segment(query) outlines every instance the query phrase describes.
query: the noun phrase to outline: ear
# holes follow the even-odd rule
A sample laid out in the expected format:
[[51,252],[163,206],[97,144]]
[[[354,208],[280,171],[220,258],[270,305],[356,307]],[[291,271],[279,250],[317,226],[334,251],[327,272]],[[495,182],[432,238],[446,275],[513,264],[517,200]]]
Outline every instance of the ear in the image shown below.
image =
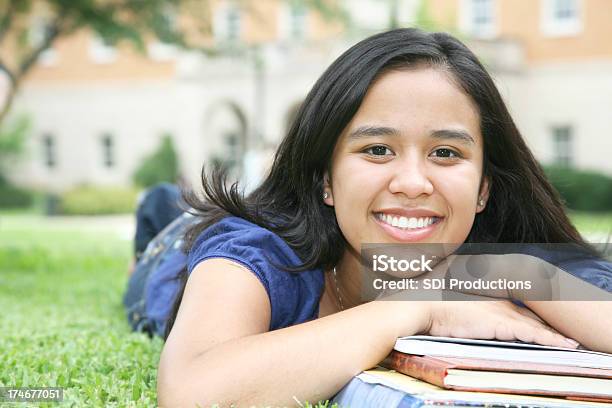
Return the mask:
[[324,203],[329,206],[333,206],[334,204],[333,195],[329,174],[328,172],[325,172],[323,179],[323,191],[324,197],[326,193],[326,198],[322,198]]
[[[481,184],[479,194],[477,200],[476,213],[482,212],[486,207],[489,197],[491,183],[489,177],[484,177]],[[479,204],[480,200],[484,201],[483,206]]]

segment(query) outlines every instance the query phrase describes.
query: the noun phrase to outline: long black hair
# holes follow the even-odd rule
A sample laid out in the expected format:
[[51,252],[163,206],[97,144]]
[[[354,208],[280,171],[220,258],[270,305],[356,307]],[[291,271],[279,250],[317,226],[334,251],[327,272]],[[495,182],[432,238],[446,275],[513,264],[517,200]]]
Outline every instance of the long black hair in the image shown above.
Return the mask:
[[187,249],[205,228],[228,215],[238,216],[277,233],[303,260],[302,270],[315,267],[330,268],[339,261],[345,250],[346,242],[336,221],[333,209],[325,205],[322,200],[324,173],[328,171],[333,150],[340,135],[357,111],[368,89],[375,79],[387,71],[426,66],[444,70],[473,101],[479,112],[481,131],[484,141],[484,159],[483,174],[490,182],[490,193],[485,210],[477,215],[466,242],[545,243],[574,243],[587,246],[565,214],[562,203],[527,146],[509,113],[492,79],[473,53],[457,39],[447,33],[429,33],[411,27],[389,31],[372,36],[356,44],[340,56],[321,76],[303,102],[290,129],[278,148],[269,174],[257,189],[245,198],[236,183],[228,188],[224,171],[202,172],[203,197],[191,192],[184,198],[201,221],[187,232]]

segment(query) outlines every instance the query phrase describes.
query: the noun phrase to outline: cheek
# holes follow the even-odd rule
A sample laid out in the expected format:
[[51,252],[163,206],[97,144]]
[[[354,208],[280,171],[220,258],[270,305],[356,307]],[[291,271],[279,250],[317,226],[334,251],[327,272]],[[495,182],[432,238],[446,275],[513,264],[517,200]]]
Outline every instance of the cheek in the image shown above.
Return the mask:
[[475,215],[477,198],[480,184],[480,172],[473,166],[467,166],[463,168],[456,168],[436,178],[435,190],[443,197],[451,217],[448,226],[454,237],[449,237],[452,242],[463,242],[469,233],[473,224]]
[[453,212],[474,212],[480,185],[481,175],[476,166],[470,165],[458,166],[448,169],[451,171],[441,171],[437,173],[434,186],[438,193],[443,196],[447,204]]
[[355,209],[370,205],[373,199],[379,191],[385,187],[385,172],[383,167],[379,165],[367,163],[362,159],[357,158],[353,159],[348,158],[336,166],[332,175],[333,177],[332,190],[334,198],[334,206],[344,208]]
[[345,238],[353,246],[359,246],[362,240],[362,236],[367,230],[365,226],[381,189],[384,188],[384,175],[380,167],[369,165],[362,160],[345,160],[334,167],[332,171],[332,191],[335,215],[339,226]]

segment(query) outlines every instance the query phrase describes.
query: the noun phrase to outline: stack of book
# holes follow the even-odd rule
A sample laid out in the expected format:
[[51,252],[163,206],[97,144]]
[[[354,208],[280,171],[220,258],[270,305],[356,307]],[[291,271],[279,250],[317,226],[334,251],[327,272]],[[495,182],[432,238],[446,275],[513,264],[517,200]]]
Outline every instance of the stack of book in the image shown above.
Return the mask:
[[356,377],[365,382],[384,385],[407,393],[422,403],[412,406],[423,406],[445,404],[453,406],[490,406],[498,404],[502,406],[567,407],[579,406],[612,407],[612,355],[587,350],[558,348],[523,343],[424,336],[412,336],[398,339],[393,352],[381,363],[382,368],[367,371]]

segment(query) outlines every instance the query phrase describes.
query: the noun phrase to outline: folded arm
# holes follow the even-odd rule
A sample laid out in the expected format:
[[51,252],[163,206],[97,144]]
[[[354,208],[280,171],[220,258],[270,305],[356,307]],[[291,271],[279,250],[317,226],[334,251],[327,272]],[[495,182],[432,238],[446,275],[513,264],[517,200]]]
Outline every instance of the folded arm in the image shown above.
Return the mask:
[[579,342],[586,348],[597,351],[612,353],[612,302],[608,301],[525,301],[526,305],[560,333]]

